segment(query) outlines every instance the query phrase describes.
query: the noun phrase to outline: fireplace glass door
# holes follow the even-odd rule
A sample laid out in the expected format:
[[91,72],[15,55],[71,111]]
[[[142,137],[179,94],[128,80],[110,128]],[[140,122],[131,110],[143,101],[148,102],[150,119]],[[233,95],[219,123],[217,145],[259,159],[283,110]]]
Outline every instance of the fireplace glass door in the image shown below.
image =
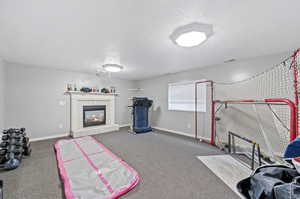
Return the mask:
[[106,106],[104,105],[94,105],[92,106],[83,106],[83,127],[88,127],[101,125],[105,125],[106,123]]

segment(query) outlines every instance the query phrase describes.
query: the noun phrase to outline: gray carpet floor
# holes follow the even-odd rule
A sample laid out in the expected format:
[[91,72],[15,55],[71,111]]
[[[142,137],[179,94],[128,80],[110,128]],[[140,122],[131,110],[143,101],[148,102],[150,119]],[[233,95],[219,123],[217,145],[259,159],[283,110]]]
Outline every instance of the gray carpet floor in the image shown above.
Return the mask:
[[[94,137],[107,146],[110,150],[123,159],[139,172],[141,180],[137,187],[120,198],[133,199],[182,199],[186,198],[197,199],[237,199],[240,198],[216,176],[200,161],[195,157],[198,155],[212,155],[223,154],[219,150],[204,143],[197,143],[193,140],[158,132],[137,135],[129,134],[125,129],[118,132],[98,135]],[[53,145],[57,140],[51,140],[36,142],[32,143],[33,152],[31,157],[24,159],[20,168],[10,171],[0,172],[0,179],[4,180],[4,199],[60,199],[64,198],[62,186],[58,173]]]

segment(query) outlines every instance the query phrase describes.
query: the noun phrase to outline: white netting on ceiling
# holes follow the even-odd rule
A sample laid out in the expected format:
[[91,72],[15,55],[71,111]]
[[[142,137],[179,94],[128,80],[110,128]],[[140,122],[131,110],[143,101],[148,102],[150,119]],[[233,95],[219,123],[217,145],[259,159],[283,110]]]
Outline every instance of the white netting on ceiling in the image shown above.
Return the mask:
[[287,98],[294,101],[293,82],[293,71],[290,66],[292,59],[291,57],[280,64],[264,72],[245,80],[239,82],[231,83],[221,83],[215,82],[215,99],[220,100],[227,100],[250,99],[254,99],[279,98]]

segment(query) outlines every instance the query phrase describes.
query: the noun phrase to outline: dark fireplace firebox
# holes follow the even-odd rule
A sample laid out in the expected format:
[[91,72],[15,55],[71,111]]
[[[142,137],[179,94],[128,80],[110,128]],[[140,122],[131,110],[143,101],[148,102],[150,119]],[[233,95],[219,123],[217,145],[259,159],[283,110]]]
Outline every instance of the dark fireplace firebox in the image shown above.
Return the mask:
[[93,105],[91,106],[83,106],[83,127],[88,127],[92,126],[105,125],[106,123],[106,106],[104,105]]

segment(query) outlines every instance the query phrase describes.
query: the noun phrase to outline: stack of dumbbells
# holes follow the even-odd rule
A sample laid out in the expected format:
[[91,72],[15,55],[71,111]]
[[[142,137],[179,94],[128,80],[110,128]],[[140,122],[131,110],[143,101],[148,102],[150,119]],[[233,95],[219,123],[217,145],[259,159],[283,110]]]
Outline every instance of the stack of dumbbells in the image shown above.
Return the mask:
[[9,128],[11,129],[4,130],[3,133],[2,137],[2,141],[0,144],[0,166],[5,169],[8,170],[14,169],[19,167],[22,160],[23,156],[29,156],[31,153],[31,149],[29,139],[26,135],[25,130],[25,128],[17,129]]

